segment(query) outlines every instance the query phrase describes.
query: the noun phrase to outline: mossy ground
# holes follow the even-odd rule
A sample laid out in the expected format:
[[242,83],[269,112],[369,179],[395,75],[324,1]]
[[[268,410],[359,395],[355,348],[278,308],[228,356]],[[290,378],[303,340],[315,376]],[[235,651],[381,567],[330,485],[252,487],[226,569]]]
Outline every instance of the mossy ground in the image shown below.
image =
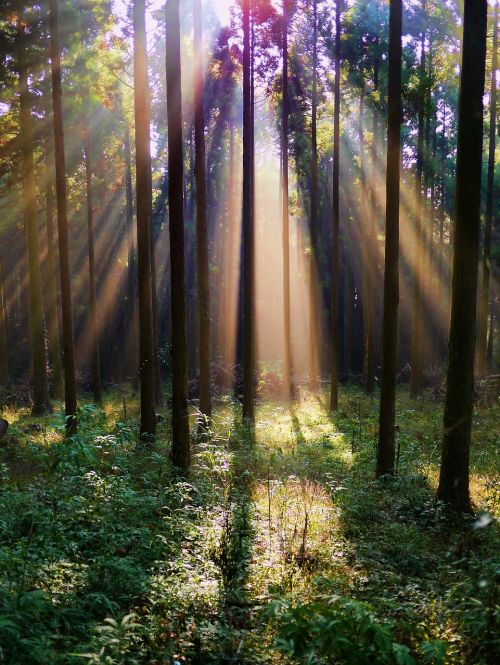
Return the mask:
[[[108,393],[102,408],[81,407],[79,434],[73,442],[62,439],[61,417],[31,418],[25,409],[4,409],[3,415],[11,424],[0,451],[0,661],[16,664],[109,663],[282,663],[299,656],[303,662],[362,662],[360,634],[341,636],[360,648],[358,660],[323,655],[311,622],[300,628],[292,608],[305,607],[321,614],[321,602],[341,602],[344,614],[348,598],[359,602],[374,626],[390,626],[390,636],[413,661],[379,653],[367,662],[494,663],[499,656],[498,527],[500,496],[498,476],[499,406],[478,406],[475,413],[471,489],[478,519],[453,521],[434,498],[439,465],[442,403],[428,398],[412,402],[403,388],[397,393],[398,471],[395,480],[374,481],[374,464],[378,402],[354,387],[342,390],[339,411],[331,418],[326,409],[326,396],[305,395],[298,403],[268,402],[259,405],[253,431],[239,425],[239,406],[228,398],[219,401],[208,434],[194,444],[194,468],[188,480],[172,476],[169,459],[168,413],[152,450],[137,445],[137,400],[127,389]],[[300,640],[309,650],[309,661],[297,645]]]

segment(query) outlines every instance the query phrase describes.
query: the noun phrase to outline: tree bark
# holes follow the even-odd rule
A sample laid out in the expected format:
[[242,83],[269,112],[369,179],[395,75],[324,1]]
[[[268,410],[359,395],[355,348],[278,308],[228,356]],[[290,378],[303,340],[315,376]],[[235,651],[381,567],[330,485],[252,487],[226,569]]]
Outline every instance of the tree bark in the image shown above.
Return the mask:
[[9,382],[8,347],[7,336],[7,327],[6,329],[7,319],[6,300],[4,286],[4,281],[3,266],[0,258],[0,386],[6,386]]
[[168,169],[169,217],[171,273],[172,365],[172,461],[174,466],[186,472],[190,464],[189,418],[187,400],[188,377],[187,370],[186,304],[185,283],[184,232],[182,108],[181,87],[180,34],[179,16],[179,0],[166,0],[166,64],[168,135]]
[[494,183],[496,136],[496,113],[497,91],[496,81],[498,48],[498,0],[496,0],[493,21],[492,69],[490,87],[489,139],[486,203],[483,253],[482,262],[482,276],[480,294],[478,330],[477,367],[479,376],[483,376],[488,372],[487,349],[488,325],[488,308],[491,265],[491,248],[493,217]]
[[17,34],[19,87],[20,115],[20,139],[22,155],[23,177],[23,208],[28,255],[28,264],[30,303],[30,321],[32,364],[33,405],[32,406],[32,415],[43,415],[51,410],[48,387],[47,368],[40,262],[40,253],[37,214],[37,200],[33,153],[33,125],[26,59],[27,36],[20,16],[18,21]]
[[151,194],[150,177],[151,167],[150,144],[150,107],[145,24],[145,0],[135,0],[134,7],[134,91],[136,159],[136,202],[138,261],[138,283],[140,350],[139,370],[141,394],[141,437],[148,444],[155,435],[156,431],[155,400],[154,349],[152,304],[150,225],[151,227]]
[[88,127],[85,127],[85,141],[84,154],[86,181],[87,215],[88,247],[89,287],[90,323],[90,328],[92,355],[92,383],[94,400],[98,405],[102,400],[102,394],[100,364],[98,319],[95,266],[94,220],[92,185],[91,144],[91,139],[89,134]]
[[292,377],[291,323],[290,278],[289,204],[289,150],[288,146],[289,114],[288,63],[288,31],[289,19],[287,5],[287,0],[283,0],[282,33],[282,122],[281,148],[282,219],[283,294],[284,353],[283,358],[283,375],[285,396],[290,399],[292,395],[291,383]]
[[136,285],[137,281],[137,269],[136,246],[133,222],[134,211],[133,200],[131,154],[130,136],[128,126],[125,131],[125,178],[126,200],[126,221],[127,243],[127,305],[129,356],[127,364],[128,372],[130,372],[132,386],[135,390],[138,385],[138,371],[137,360],[139,355],[138,342],[137,299]]
[[483,120],[483,101],[486,51],[487,1],[483,0],[465,0],[464,13],[462,63],[460,89],[457,154],[456,207],[455,239],[453,262],[452,301],[449,343],[449,361],[446,387],[442,452],[438,497],[452,508],[464,512],[471,512],[469,489],[469,461],[473,407],[474,377],[474,354],[476,326],[477,281],[479,250]]
[[203,98],[203,56],[202,11],[201,0],[194,0],[193,6],[194,26],[194,46],[195,68],[194,95],[195,155],[196,205],[198,305],[198,336],[199,358],[199,408],[202,414],[210,417],[212,409],[211,400],[211,372],[210,367],[211,339],[210,300],[207,213],[206,170],[205,141],[205,128]]
[[254,384],[255,376],[255,323],[254,300],[255,285],[254,264],[254,230],[253,207],[253,142],[252,119],[252,91],[251,62],[252,58],[250,32],[250,12],[251,0],[243,0],[243,34],[244,38],[243,55],[243,188],[242,211],[243,267],[243,406],[242,413],[243,419],[251,422],[255,420],[254,404],[255,388]]
[[395,452],[395,403],[397,360],[397,335],[399,292],[399,205],[400,201],[401,109],[402,0],[390,0],[389,43],[388,119],[388,134],[386,192],[386,224],[382,356],[382,373],[376,471],[377,477],[394,474]]
[[336,0],[335,66],[334,101],[334,134],[333,157],[333,190],[332,194],[333,214],[332,255],[332,301],[331,305],[332,329],[331,368],[330,385],[330,411],[336,411],[338,407],[338,366],[339,344],[339,276],[340,208],[340,73],[340,61],[341,31],[340,27],[341,9],[341,0]]
[[[46,298],[49,359],[52,371],[52,396],[57,399],[62,399],[64,394],[64,388],[60,350],[59,322],[57,304],[56,248],[54,222],[54,197],[52,179],[52,169],[51,160],[54,156],[48,147],[45,157],[46,179],[45,183],[47,255],[47,294]],[[53,142],[48,139],[49,146]]]
[[50,42],[53,110],[55,166],[56,176],[56,192],[61,289],[61,300],[63,337],[66,431],[69,436],[76,433],[77,424],[76,417],[77,402],[76,393],[75,358],[70,265],[69,259],[68,230],[67,196],[66,189],[66,169],[64,147],[64,134],[62,100],[61,69],[61,57],[59,39],[59,11],[58,0],[49,0]]
[[[412,315],[410,396],[415,399],[420,395],[422,388],[422,338],[424,313],[423,308],[423,291],[422,287],[423,279],[424,247],[424,213],[423,198],[424,150],[425,120],[425,100],[426,52],[425,48],[426,36],[425,29],[421,35],[421,42],[418,121],[417,154],[416,165],[415,191],[416,195],[415,208],[415,265],[413,275],[413,296]],[[422,0],[422,14],[426,13],[426,0]]]
[[[377,192],[378,150],[377,146],[378,130],[378,115],[375,101],[374,100],[372,127],[370,192],[370,215],[367,238],[367,247],[366,286],[364,293],[366,315],[364,325],[365,336],[364,347],[364,361],[363,368],[365,389],[368,394],[372,394],[375,387],[375,370],[374,351],[376,304],[376,287],[378,258],[377,235],[377,217],[378,209]],[[378,53],[375,57],[373,79],[373,91],[377,94],[379,87],[379,64]],[[378,46],[379,38],[375,36],[374,43],[376,49]]]

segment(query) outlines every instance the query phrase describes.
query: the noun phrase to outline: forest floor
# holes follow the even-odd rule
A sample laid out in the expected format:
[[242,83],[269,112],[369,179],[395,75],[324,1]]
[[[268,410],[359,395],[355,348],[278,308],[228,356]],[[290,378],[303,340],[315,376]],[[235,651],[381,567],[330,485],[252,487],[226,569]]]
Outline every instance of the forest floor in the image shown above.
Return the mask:
[[219,401],[207,434],[194,445],[193,469],[188,481],[173,477],[170,471],[167,412],[154,449],[146,450],[136,444],[138,402],[128,390],[108,392],[102,410],[85,403],[79,410],[79,434],[69,442],[62,437],[62,417],[31,418],[26,409],[6,408],[2,414],[11,424],[0,444],[0,662],[12,665],[87,663],[130,665],[180,663],[202,664],[285,663],[485,663],[500,663],[499,533],[500,497],[498,445],[500,414],[499,404],[477,405],[474,420],[471,489],[477,513],[474,518],[451,518],[434,499],[440,453],[442,402],[428,397],[412,402],[403,388],[397,393],[398,473],[394,480],[374,481],[374,465],[378,402],[354,387],[342,390],[339,413],[329,417],[325,397],[306,396],[291,407],[280,401],[260,404],[253,432],[240,427],[238,405],[228,398]]

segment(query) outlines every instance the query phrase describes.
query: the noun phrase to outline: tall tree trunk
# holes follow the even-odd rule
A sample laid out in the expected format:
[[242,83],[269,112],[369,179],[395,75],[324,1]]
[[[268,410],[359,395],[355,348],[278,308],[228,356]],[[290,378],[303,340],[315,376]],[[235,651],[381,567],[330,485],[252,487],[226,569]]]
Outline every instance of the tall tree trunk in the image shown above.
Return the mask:
[[150,220],[150,252],[151,274],[151,293],[152,309],[153,331],[153,357],[154,373],[155,395],[155,404],[162,407],[163,401],[161,382],[161,374],[159,350],[159,334],[158,311],[157,282],[156,259],[156,243],[153,214],[152,209],[152,169],[149,172],[149,187],[150,193],[148,199],[150,206],[149,218]]
[[340,62],[341,32],[340,28],[341,6],[341,0],[336,0],[335,68],[334,99],[334,133],[333,156],[333,190],[332,194],[333,214],[332,255],[332,301],[331,305],[332,327],[331,365],[330,388],[330,411],[336,411],[338,407],[338,364],[339,342],[339,249],[340,235],[339,231],[340,223],[340,73]]
[[442,452],[438,497],[457,511],[471,512],[469,489],[469,461],[473,405],[474,379],[474,354],[476,326],[477,275],[478,271],[483,127],[483,102],[486,52],[487,0],[465,0],[457,150],[456,211],[455,236],[453,267],[451,319],[449,342],[449,361],[446,387]]
[[483,376],[488,371],[487,352],[488,312],[489,289],[491,266],[491,248],[493,213],[496,136],[496,113],[497,91],[496,81],[497,67],[498,35],[498,0],[496,0],[493,21],[492,69],[490,87],[490,112],[487,184],[483,256],[482,260],[482,276],[480,293],[478,334],[477,367],[479,375]]
[[136,169],[136,202],[138,261],[138,284],[140,348],[139,370],[141,394],[141,436],[147,443],[156,435],[155,397],[154,346],[152,304],[151,263],[151,194],[150,177],[151,167],[150,144],[150,107],[145,22],[145,0],[135,0],[134,7],[134,95],[135,117]]
[[402,0],[390,0],[389,41],[388,119],[388,137],[386,187],[386,224],[382,356],[382,371],[376,473],[377,477],[394,473],[395,453],[395,404],[397,361],[397,335],[399,295],[399,220],[401,139],[400,135],[401,115]]
[[7,386],[9,382],[8,347],[7,334],[6,323],[7,325],[7,317],[6,300],[4,284],[4,278],[2,262],[0,258],[0,386]]
[[31,337],[33,400],[32,411],[33,415],[43,415],[51,410],[48,388],[47,369],[40,262],[40,255],[37,213],[37,200],[33,153],[33,125],[26,59],[27,39],[21,16],[18,21],[17,33],[20,113],[20,136],[23,172],[23,207],[28,256],[29,289],[30,295],[30,327]]
[[[378,114],[375,100],[373,110],[370,189],[370,215],[367,238],[367,287],[363,295],[365,300],[366,320],[364,324],[365,337],[364,348],[364,363],[363,368],[365,389],[368,394],[372,394],[375,386],[375,372],[374,349],[376,308],[376,289],[378,254],[377,241],[377,217],[378,207],[377,194],[378,150],[377,144],[378,132]],[[378,52],[375,56],[373,79],[373,91],[377,94],[379,87],[379,63]],[[375,36],[374,45],[378,49],[379,38]]]
[[[48,147],[45,157],[46,179],[45,185],[46,211],[47,262],[47,294],[46,298],[49,359],[52,371],[52,396],[57,399],[63,399],[64,389],[60,351],[59,323],[57,305],[56,248],[54,222],[54,197],[52,179],[52,168],[51,159],[53,155]],[[48,144],[52,145],[52,141],[48,138]]]
[[125,178],[126,200],[126,222],[127,244],[127,311],[129,350],[129,358],[127,364],[127,368],[131,378],[132,387],[136,389],[138,385],[138,369],[137,360],[139,355],[138,344],[137,303],[136,283],[137,275],[137,266],[133,220],[134,211],[133,200],[131,154],[130,134],[127,126],[125,132]]
[[319,325],[318,312],[317,265],[317,252],[318,246],[317,237],[318,215],[318,165],[317,142],[317,10],[317,0],[313,2],[313,24],[312,93],[311,124],[311,182],[310,205],[310,246],[309,269],[309,362],[310,375],[309,380],[311,391],[317,391],[319,383],[317,360],[318,348],[318,329]]
[[[426,38],[426,30],[421,33],[421,42],[418,121],[417,153],[415,190],[416,194],[415,235],[415,263],[413,279],[412,329],[411,334],[411,363],[410,394],[414,399],[420,395],[422,388],[422,336],[424,315],[423,308],[423,290],[422,286],[423,278],[424,246],[424,212],[423,199],[424,147],[425,126],[426,54],[425,46]],[[425,16],[426,8],[426,0],[422,0],[422,12]]]
[[172,461],[174,466],[184,471],[188,470],[190,462],[189,418],[187,400],[188,385],[187,364],[186,310],[184,242],[183,170],[182,102],[181,93],[180,28],[179,21],[179,0],[166,0],[166,64],[168,135],[168,170],[171,282],[172,340]]
[[282,127],[281,144],[282,224],[283,295],[284,354],[283,359],[283,374],[285,394],[289,400],[292,395],[291,383],[292,379],[291,321],[290,278],[289,202],[289,157],[288,138],[289,116],[288,64],[288,29],[289,19],[287,5],[287,0],[283,0],[282,52]]
[[197,253],[198,327],[199,365],[199,407],[201,412],[210,418],[212,410],[210,386],[211,327],[210,312],[209,264],[208,247],[207,212],[206,172],[205,159],[205,128],[203,98],[203,57],[202,12],[201,0],[194,0],[193,7],[194,25],[195,73],[194,90],[195,158],[196,204]]
[[253,207],[253,151],[251,62],[252,58],[250,32],[250,10],[251,0],[243,0],[243,33],[244,37],[243,60],[243,185],[242,216],[243,264],[243,407],[242,411],[243,419],[253,422],[255,417],[254,405],[255,343],[255,322],[254,301],[255,283],[254,268],[254,230]]
[[84,154],[86,181],[87,215],[88,247],[89,287],[90,321],[90,328],[92,355],[92,382],[94,401],[99,404],[102,399],[101,379],[99,349],[99,338],[97,304],[95,264],[94,221],[92,186],[91,143],[88,127],[85,127],[85,141]]
[[58,0],[49,0],[50,43],[53,111],[56,192],[61,291],[61,300],[63,337],[66,431],[68,435],[74,434],[77,428],[76,413],[77,406],[76,387],[74,337],[71,286],[71,274],[69,258],[67,201],[66,188],[66,169],[64,147],[64,136],[62,102],[61,67],[61,57],[59,39],[59,11]]

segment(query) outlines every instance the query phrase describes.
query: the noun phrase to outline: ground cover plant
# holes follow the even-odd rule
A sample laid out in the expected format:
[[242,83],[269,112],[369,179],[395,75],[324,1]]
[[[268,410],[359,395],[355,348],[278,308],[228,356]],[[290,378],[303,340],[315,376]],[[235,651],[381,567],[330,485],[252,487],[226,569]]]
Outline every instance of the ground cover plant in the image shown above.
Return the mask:
[[[10,425],[0,450],[0,661],[14,665],[29,663],[287,663],[493,663],[500,656],[498,529],[498,404],[476,406],[471,481],[476,517],[451,517],[434,497],[439,458],[439,427],[442,405],[439,400],[410,401],[404,388],[398,394],[398,465],[396,477],[373,480],[377,415],[376,402],[354,387],[341,391],[339,414],[330,417],[321,397],[306,394],[291,407],[279,401],[259,405],[257,426],[251,431],[240,425],[239,405],[227,397],[215,406],[213,420],[205,421],[194,446],[192,472],[183,479],[173,474],[169,457],[168,409],[153,448],[144,447],[137,438],[137,400],[129,393],[109,392],[101,409],[87,403],[79,408],[78,435],[64,438],[62,417],[56,414],[34,420],[24,408],[11,407],[3,412]],[[194,432],[197,416],[193,410],[191,418]]]

